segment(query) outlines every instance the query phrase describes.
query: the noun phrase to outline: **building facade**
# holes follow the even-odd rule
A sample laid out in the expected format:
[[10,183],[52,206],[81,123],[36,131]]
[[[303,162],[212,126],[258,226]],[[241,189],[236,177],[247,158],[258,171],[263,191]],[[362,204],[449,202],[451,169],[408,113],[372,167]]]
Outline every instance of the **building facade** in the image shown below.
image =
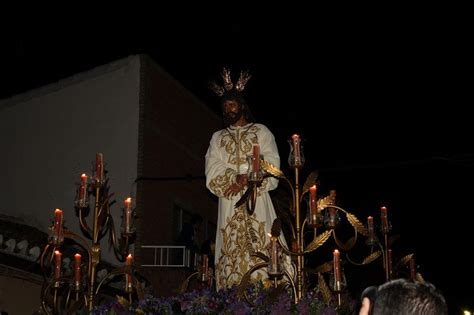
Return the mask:
[[[95,153],[102,153],[106,172],[114,202],[111,207],[116,233],[120,234],[124,200],[131,196],[136,213],[136,239],[132,249],[135,263],[143,274],[151,282],[154,295],[169,295],[174,293],[190,271],[177,267],[152,267],[156,263],[145,248],[157,245],[176,245],[176,239],[182,226],[194,214],[199,214],[204,219],[198,234],[200,242],[215,236],[216,208],[215,199],[207,192],[204,179],[204,157],[212,132],[221,127],[221,120],[217,115],[181,85],[147,55],[134,55],[34,90],[0,101],[0,144],[6,154],[0,155],[0,163],[6,166],[0,185],[0,196],[3,201],[0,212],[5,220],[13,219],[48,234],[56,207],[63,210],[65,228],[82,235],[74,205],[81,174],[93,175]],[[112,265],[121,265],[110,249],[105,236],[101,243],[102,259]],[[1,300],[0,308],[15,313],[8,301]],[[7,249],[5,238],[0,244],[1,249]],[[2,260],[3,270],[12,267]],[[39,285],[32,275],[32,285]],[[4,286],[9,281],[2,281],[0,285]],[[8,271],[1,277],[8,277]],[[40,297],[30,297],[38,301]]]

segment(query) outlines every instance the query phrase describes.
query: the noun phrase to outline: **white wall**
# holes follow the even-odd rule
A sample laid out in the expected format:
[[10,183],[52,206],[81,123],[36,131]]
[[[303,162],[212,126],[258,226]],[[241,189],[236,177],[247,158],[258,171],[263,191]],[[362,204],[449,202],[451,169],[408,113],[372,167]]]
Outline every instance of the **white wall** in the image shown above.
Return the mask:
[[[120,228],[123,200],[135,192],[134,180],[137,176],[137,166],[140,62],[138,56],[132,56],[61,81],[55,84],[0,102],[0,164],[3,170],[0,179],[0,213],[20,218],[46,232],[51,223],[55,207],[62,209],[65,215],[65,225],[76,233],[80,233],[78,220],[75,215],[73,202],[80,175],[84,172],[91,177],[97,151],[104,154],[105,168],[108,172],[110,186],[117,202],[112,207],[117,233]],[[112,263],[116,262],[111,252],[103,253],[103,258]],[[103,245],[101,249],[106,250],[108,246]]]

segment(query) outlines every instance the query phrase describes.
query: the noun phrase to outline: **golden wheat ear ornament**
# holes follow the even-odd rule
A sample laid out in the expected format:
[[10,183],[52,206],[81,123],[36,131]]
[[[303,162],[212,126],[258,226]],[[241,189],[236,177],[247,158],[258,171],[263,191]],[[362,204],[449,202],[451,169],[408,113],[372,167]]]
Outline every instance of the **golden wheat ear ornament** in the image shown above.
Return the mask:
[[235,86],[232,81],[230,70],[223,68],[221,74],[223,81],[223,86],[220,85],[213,81],[210,84],[210,88],[217,96],[221,97],[227,92],[234,90],[239,93],[240,93],[244,90],[247,83],[252,76],[251,75],[248,70],[241,72]]

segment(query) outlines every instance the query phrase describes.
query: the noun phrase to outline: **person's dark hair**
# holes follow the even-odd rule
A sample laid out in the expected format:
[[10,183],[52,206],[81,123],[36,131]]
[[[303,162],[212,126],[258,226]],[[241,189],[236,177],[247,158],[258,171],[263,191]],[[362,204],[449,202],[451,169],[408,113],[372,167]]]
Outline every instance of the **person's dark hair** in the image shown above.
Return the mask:
[[370,302],[370,307],[369,314],[372,314],[373,304],[374,304],[377,293],[378,287],[376,286],[370,286],[365,289],[364,290],[361,295],[361,303],[364,298],[368,298]]
[[428,282],[423,283],[419,282],[415,282],[405,279],[397,279],[388,282],[378,287],[375,298],[375,301],[371,300],[372,310],[373,315],[397,314],[414,315],[424,315],[432,314],[443,315],[448,314],[447,304],[441,292],[432,284]]

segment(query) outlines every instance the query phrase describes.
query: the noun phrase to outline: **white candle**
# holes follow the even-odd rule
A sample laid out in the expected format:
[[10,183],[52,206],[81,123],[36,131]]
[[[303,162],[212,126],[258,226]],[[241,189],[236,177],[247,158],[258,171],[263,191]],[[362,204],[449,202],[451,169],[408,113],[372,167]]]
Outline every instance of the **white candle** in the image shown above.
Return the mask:
[[96,177],[98,181],[102,181],[104,175],[103,162],[103,154],[101,153],[96,153]]
[[370,215],[367,219],[367,223],[368,229],[369,239],[373,239],[374,237],[374,230],[373,217],[371,216]]
[[278,248],[277,237],[273,237],[273,235],[270,239],[271,241],[270,256],[271,262],[270,266],[271,268],[270,272],[273,273],[278,273],[279,271],[279,261]]
[[382,208],[381,206],[381,219],[382,229],[383,233],[388,233],[389,228],[388,227],[387,209],[384,205]]
[[131,219],[132,214],[131,203],[131,199],[130,197],[126,199],[125,198],[124,205],[125,203],[124,212],[124,228],[126,233],[130,233]]
[[75,280],[76,282],[80,282],[81,280],[81,255],[78,253],[77,252],[74,256],[75,262],[74,268],[75,274]]
[[254,144],[253,147],[253,156],[252,171],[255,172],[259,172],[260,168],[260,149],[259,144]]
[[311,215],[316,215],[317,213],[317,199],[316,195],[317,189],[316,185],[314,185],[309,188],[310,193],[310,207]]
[[63,214],[62,210],[58,209],[55,209],[54,231],[54,236],[55,240],[59,240],[61,236],[63,220]]
[[81,181],[79,191],[79,207],[85,207],[86,194],[87,190],[87,178],[88,178],[86,174],[82,174],[81,177]]
[[202,258],[203,262],[202,266],[203,280],[206,281],[208,277],[208,271],[209,265],[208,267],[209,261],[208,255],[204,254]]
[[340,283],[341,281],[340,261],[340,253],[336,248],[333,253],[334,272],[334,275],[336,283]]
[[55,259],[54,274],[54,278],[57,282],[58,281],[61,275],[62,254],[60,251],[56,250],[54,253]]
[[133,284],[132,281],[133,281],[131,269],[132,268],[133,258],[131,254],[129,254],[126,259],[126,266],[130,267],[129,268],[129,272],[128,270],[126,274],[125,288],[126,290],[130,290]]

